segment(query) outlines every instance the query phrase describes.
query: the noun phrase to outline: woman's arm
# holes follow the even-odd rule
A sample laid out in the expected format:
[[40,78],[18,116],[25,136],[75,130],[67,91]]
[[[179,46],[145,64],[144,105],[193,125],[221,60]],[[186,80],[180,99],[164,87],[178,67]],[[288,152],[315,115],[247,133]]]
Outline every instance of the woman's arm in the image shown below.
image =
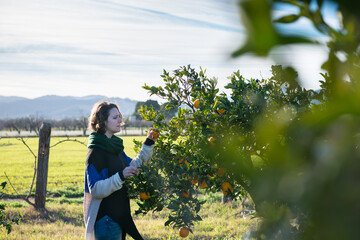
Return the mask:
[[105,169],[99,173],[93,164],[90,164],[86,170],[86,175],[88,187],[90,193],[93,197],[98,198],[104,198],[108,196],[113,193],[113,192],[118,190],[121,189],[125,179],[121,179],[119,173],[117,173],[111,176],[112,177],[107,177],[107,169]]
[[125,168],[122,172],[118,172],[110,177],[108,177],[108,170],[104,169],[99,173],[95,166],[91,163],[86,170],[86,178],[87,186],[89,190],[90,194],[96,198],[104,198],[108,196],[114,192],[122,188],[123,183],[124,183],[126,178],[136,175],[139,172],[137,168],[133,166],[129,166]]
[[139,154],[129,163],[130,166],[139,167],[144,163],[146,162],[152,157],[154,145],[155,142],[159,136],[159,133],[155,138],[154,136],[151,129],[149,129],[147,137],[144,143],[143,144]]
[[130,162],[130,166],[139,167],[144,163],[148,161],[152,156],[153,152],[153,149],[154,145],[147,145],[144,143],[138,155]]

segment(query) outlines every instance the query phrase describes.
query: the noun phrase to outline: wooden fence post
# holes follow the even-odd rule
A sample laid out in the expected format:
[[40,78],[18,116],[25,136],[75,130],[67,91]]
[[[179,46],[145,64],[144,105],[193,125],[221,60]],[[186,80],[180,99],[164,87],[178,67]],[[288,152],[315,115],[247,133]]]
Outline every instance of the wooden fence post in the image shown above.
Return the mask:
[[43,122],[40,128],[39,133],[39,142],[38,155],[37,176],[36,180],[35,201],[35,205],[39,208],[45,208],[47,182],[48,172],[49,150],[50,144],[51,124],[49,123]]

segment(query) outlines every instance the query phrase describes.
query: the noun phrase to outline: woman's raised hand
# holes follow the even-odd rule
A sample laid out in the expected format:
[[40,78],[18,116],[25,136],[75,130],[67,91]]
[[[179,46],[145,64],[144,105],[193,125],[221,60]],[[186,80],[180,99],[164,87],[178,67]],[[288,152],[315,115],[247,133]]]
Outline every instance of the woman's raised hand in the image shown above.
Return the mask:
[[148,138],[154,141],[155,141],[159,138],[160,134],[160,131],[156,129],[152,128],[151,127],[148,131],[147,139]]
[[127,166],[129,167],[124,168],[123,172],[123,176],[126,178],[130,177],[131,176],[137,175],[139,172],[139,171],[136,167],[132,166]]

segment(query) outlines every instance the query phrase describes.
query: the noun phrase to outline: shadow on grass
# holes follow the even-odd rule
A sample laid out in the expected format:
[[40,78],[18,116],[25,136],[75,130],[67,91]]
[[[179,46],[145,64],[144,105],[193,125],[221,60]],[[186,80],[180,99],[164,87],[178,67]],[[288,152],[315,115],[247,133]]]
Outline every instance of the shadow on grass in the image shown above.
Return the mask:
[[36,209],[30,206],[25,209],[26,210],[20,214],[24,217],[23,218],[22,222],[26,223],[37,224],[42,224],[55,223],[59,222],[76,226],[84,226],[82,207],[81,205],[74,206],[66,204],[56,206],[49,208],[48,206],[44,209]]

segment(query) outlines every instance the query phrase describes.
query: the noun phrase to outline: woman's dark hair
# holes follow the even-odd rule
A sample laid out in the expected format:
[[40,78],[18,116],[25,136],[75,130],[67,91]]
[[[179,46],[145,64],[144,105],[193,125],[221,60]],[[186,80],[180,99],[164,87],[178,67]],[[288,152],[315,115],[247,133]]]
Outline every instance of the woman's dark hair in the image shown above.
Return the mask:
[[[88,121],[88,126],[89,130],[92,130],[102,134],[106,133],[105,122],[109,117],[109,113],[111,109],[115,108],[119,111],[120,115],[120,118],[123,119],[122,115],[117,104],[109,102],[110,101],[100,101],[95,104],[92,109]],[[123,122],[122,125],[124,124]]]

